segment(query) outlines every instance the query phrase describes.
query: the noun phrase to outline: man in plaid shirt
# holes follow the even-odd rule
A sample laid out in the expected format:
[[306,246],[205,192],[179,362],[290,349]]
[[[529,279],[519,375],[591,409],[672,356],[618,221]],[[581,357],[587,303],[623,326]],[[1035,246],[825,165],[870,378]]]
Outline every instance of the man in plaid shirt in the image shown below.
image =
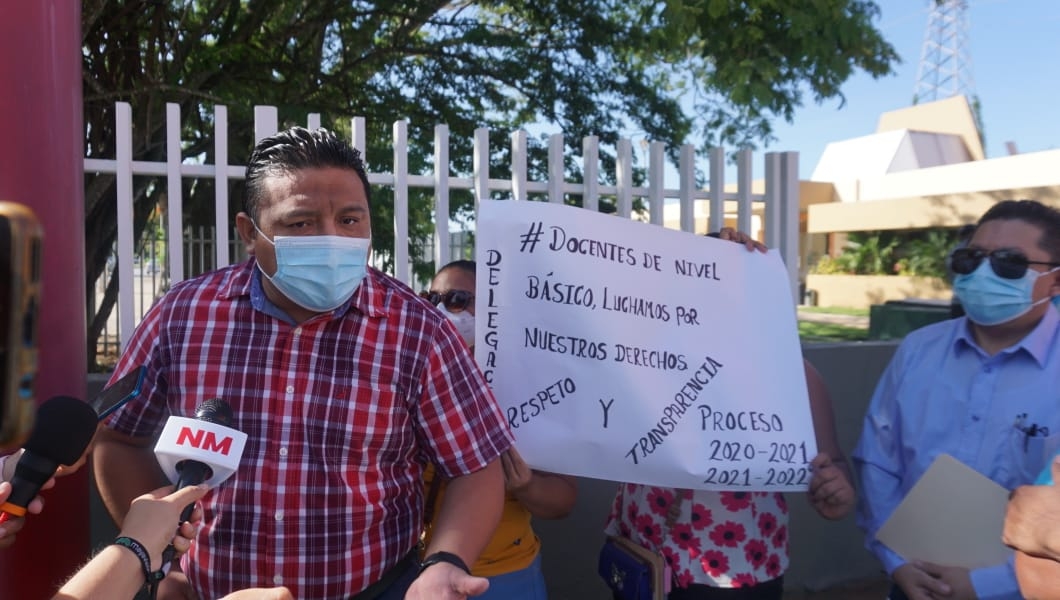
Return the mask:
[[[244,210],[237,217],[237,227],[251,259],[175,285],[146,315],[124,352],[113,378],[141,364],[148,368],[142,396],[116,413],[97,437],[93,460],[102,499],[119,524],[133,498],[165,483],[152,451],[153,438],[171,415],[191,417],[202,402],[218,397],[233,408],[233,428],[249,434],[238,472],[202,499],[205,516],[193,547],[160,586],[159,598],[215,598],[242,588],[284,585],[302,600],[362,598],[463,598],[483,592],[488,583],[467,573],[499,521],[504,485],[498,458],[513,442],[504,418],[466,346],[446,317],[400,282],[367,266],[370,238],[369,186],[360,154],[329,131],[294,128],[260,141],[248,161]],[[422,565],[413,551],[422,527],[422,468],[429,461],[451,480]]]

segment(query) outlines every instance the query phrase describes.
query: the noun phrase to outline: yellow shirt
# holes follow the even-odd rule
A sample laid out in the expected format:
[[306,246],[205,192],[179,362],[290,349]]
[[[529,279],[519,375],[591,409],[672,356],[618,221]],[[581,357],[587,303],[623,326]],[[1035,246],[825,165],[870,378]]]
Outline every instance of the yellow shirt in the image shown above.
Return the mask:
[[[540,548],[540,541],[531,527],[531,514],[519,501],[506,493],[501,520],[488,544],[472,567],[472,574],[482,577],[490,577],[524,569],[532,563]],[[429,544],[432,524],[440,508],[445,489],[444,481],[439,487],[431,515],[425,516],[429,523],[426,528],[424,540],[425,544]],[[429,496],[430,484],[435,474],[433,465],[428,465],[424,472],[425,498]]]

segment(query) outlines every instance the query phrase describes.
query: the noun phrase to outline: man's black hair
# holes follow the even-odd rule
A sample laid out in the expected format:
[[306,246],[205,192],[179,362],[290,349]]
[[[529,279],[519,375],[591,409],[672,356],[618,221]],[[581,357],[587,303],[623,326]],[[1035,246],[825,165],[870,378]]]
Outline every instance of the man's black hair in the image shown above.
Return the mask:
[[1052,262],[1060,262],[1060,211],[1036,201],[1027,199],[1019,200],[1005,200],[997,203],[981,216],[977,224],[977,228],[987,222],[997,220],[1020,220],[1040,228],[1042,233],[1038,246],[1048,253]]
[[262,140],[257,144],[248,161],[245,178],[245,189],[243,199],[243,210],[257,223],[260,205],[264,194],[264,180],[269,177],[282,175],[304,169],[333,167],[353,170],[361,180],[370,207],[370,188],[361,153],[332,132],[322,128],[312,131],[302,127],[293,127]]

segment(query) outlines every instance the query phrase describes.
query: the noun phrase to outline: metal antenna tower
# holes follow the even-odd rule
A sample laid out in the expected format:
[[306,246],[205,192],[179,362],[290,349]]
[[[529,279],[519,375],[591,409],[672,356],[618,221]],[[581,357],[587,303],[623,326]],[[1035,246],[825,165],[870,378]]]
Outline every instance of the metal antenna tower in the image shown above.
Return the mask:
[[932,0],[932,7],[922,49],[912,104],[939,100],[962,94],[971,102],[975,101],[975,87],[972,75],[972,64],[968,49],[968,0]]

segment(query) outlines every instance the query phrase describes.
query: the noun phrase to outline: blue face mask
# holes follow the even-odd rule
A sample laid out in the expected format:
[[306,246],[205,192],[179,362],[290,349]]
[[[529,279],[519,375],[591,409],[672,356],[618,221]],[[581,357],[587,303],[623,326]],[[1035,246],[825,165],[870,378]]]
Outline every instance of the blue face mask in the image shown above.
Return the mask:
[[1008,279],[998,276],[991,267],[988,260],[984,260],[972,273],[955,277],[953,287],[953,291],[961,303],[969,319],[977,324],[985,326],[997,325],[1011,321],[1027,313],[1034,307],[1051,299],[1047,297],[1036,302],[1032,300],[1033,288],[1038,277],[1052,272],[1056,269],[1041,273],[1030,268],[1021,279]]
[[370,239],[328,235],[304,236],[277,236],[271,241],[254,224],[255,228],[262,237],[274,245],[277,265],[276,273],[270,277],[262,271],[263,275],[282,293],[295,304],[313,312],[327,312],[340,306],[350,298],[366,276]]

